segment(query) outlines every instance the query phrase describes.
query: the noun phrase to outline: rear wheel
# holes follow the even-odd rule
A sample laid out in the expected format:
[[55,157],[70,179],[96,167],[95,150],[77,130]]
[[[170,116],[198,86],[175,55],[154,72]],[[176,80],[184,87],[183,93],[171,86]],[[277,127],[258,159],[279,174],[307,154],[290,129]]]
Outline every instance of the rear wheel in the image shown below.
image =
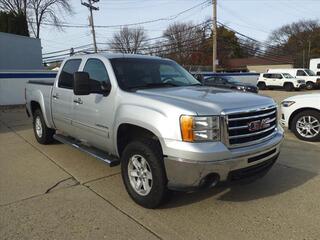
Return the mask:
[[307,82],[306,85],[306,89],[309,90],[315,89],[314,88],[314,83],[312,82]]
[[291,128],[295,135],[300,139],[306,141],[319,141],[320,139],[320,113],[314,110],[307,110],[301,112],[294,116],[292,123]]
[[168,192],[167,187],[167,181],[163,161],[163,156],[160,147],[157,142],[150,140],[138,140],[130,143],[126,146],[121,157],[121,168],[122,178],[127,191],[132,199],[138,204],[146,208],[156,208],[166,200]]
[[292,83],[285,83],[284,86],[285,90],[288,91],[293,91],[294,89],[294,87]]
[[266,84],[263,82],[258,82],[257,86],[259,89],[260,90],[266,90],[267,88]]
[[38,142],[42,144],[48,144],[54,141],[53,136],[55,132],[55,130],[47,127],[43,117],[42,111],[40,109],[36,109],[33,114],[33,127],[35,136]]

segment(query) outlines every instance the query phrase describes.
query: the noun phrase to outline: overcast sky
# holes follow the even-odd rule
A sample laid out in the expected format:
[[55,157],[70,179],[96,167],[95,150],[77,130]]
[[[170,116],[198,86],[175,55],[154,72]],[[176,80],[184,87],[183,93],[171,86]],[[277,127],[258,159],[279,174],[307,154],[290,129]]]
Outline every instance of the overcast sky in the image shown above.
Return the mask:
[[[218,0],[218,21],[219,21],[244,34],[254,38],[260,41],[266,40],[271,31],[285,24],[304,19],[319,19],[320,0]],[[94,11],[94,17],[95,25],[119,25],[146,21],[173,16],[182,11],[204,2],[204,0],[101,0],[96,5],[101,9],[98,11]],[[40,36],[42,40],[43,53],[45,53],[92,43],[92,36],[89,28],[65,28],[63,32],[49,26],[42,27]],[[169,21],[166,20],[142,25],[147,31],[149,37],[156,37],[161,36],[166,27],[176,21],[192,21],[195,23],[200,23],[212,16],[212,5],[206,5],[206,7],[201,6],[178,16],[176,19]],[[80,4],[80,0],[71,0],[74,11],[74,15],[70,17],[66,16],[62,21],[71,25],[83,25],[88,24],[88,9]],[[119,31],[119,27],[113,27],[109,28],[96,28],[97,42],[104,43],[110,41],[114,32]]]

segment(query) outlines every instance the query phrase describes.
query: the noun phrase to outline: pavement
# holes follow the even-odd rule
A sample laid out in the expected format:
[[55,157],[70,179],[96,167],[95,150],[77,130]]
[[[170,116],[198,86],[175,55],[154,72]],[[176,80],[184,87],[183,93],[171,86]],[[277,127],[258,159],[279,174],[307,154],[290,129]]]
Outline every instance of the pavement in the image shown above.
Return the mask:
[[[153,210],[144,209],[133,202],[126,192],[121,179],[119,167],[110,168],[102,162],[66,145],[56,143],[49,145],[40,145],[35,140],[30,119],[27,118],[23,109],[0,110],[0,240],[16,239],[161,239],[320,239],[320,143],[311,143],[299,141],[293,134],[287,132],[279,160],[265,177],[247,185],[222,185],[209,190],[192,193],[172,193],[170,201],[159,209]],[[261,94],[273,95],[279,101],[286,97],[283,93],[276,91],[265,91]]]

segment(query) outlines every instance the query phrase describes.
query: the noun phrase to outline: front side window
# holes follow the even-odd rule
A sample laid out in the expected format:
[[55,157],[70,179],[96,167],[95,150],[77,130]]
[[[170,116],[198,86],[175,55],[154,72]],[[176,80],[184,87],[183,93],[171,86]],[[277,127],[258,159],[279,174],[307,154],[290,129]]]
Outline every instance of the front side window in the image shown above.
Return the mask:
[[305,68],[305,72],[310,76],[315,76],[315,74],[312,70],[306,69]]
[[317,64],[317,69],[320,69],[320,63]]
[[127,58],[115,58],[110,60],[112,65],[119,85],[121,89],[130,91],[131,90],[146,88],[173,87],[181,86],[202,85],[193,76],[175,62],[169,60],[155,59]]
[[306,76],[308,75],[304,72],[306,71],[300,70],[297,71],[297,76]]
[[74,79],[73,74],[78,71],[79,67],[81,63],[81,59],[72,59],[67,61],[66,61],[60,74],[58,82],[58,87],[63,88],[69,89],[73,89],[73,83]]
[[88,73],[90,78],[90,80],[92,80],[100,82],[104,82],[108,84],[110,83],[109,77],[106,69],[104,64],[101,60],[97,59],[89,59],[86,63],[84,68],[83,71]]

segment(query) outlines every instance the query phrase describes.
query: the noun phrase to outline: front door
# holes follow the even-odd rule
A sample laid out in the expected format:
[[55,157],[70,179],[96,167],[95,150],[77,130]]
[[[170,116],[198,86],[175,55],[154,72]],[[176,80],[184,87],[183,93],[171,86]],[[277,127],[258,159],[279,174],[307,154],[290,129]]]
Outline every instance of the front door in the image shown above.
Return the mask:
[[[106,95],[94,93],[84,96],[73,96],[73,118],[72,123],[75,128],[76,138],[87,144],[109,152],[111,150],[112,142],[110,134],[114,116],[113,115],[114,108],[113,101],[111,100],[114,93],[111,88],[110,94]],[[91,81],[98,81],[105,86],[111,84],[107,70],[105,66],[104,60],[96,58],[88,58],[84,65],[83,71],[88,73]]]
[[81,63],[81,59],[71,59],[66,61],[62,68],[61,72],[60,72],[58,81],[53,87],[51,98],[52,98],[52,111],[53,121],[56,128],[65,134],[73,136],[74,132],[71,124],[72,118],[73,96],[73,76],[74,72],[78,71],[79,67]]

